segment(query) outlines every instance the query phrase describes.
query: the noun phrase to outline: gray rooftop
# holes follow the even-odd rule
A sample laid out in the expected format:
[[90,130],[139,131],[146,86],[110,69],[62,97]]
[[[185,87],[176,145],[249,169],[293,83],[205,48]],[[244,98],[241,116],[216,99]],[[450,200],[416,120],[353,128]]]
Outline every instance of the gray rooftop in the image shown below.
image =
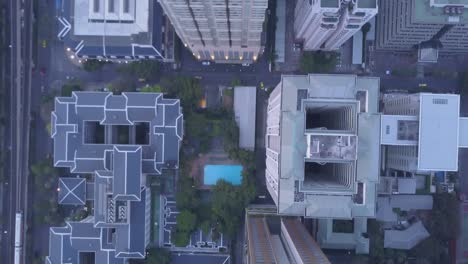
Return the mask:
[[[50,232],[50,247],[47,262],[52,264],[79,263],[80,252],[93,252],[96,264],[127,263],[127,259],[145,257],[145,249],[149,242],[150,228],[151,196],[150,189],[146,187],[146,174],[160,174],[163,168],[177,168],[180,143],[182,139],[182,115],[178,100],[164,99],[161,94],[147,93],[125,93],[120,96],[114,96],[110,93],[78,92],[67,98],[56,98],[55,110],[52,114],[52,136],[54,140],[54,156],[55,166],[69,167],[73,173],[77,171],[92,173],[94,179],[87,181],[80,178],[59,178],[59,202],[63,204],[83,205],[87,199],[91,201],[93,210],[91,215],[79,222],[67,222],[65,227],[51,227]],[[137,145],[133,140],[126,145],[112,144],[112,125],[133,126],[140,122],[149,123],[148,144]],[[84,135],[90,128],[85,127],[84,122],[93,121],[104,125],[105,137],[103,144],[85,143],[88,137]]]
[[84,205],[86,201],[86,178],[79,178],[63,177],[59,179],[58,200],[59,204],[78,205]]
[[108,164],[107,160],[114,149],[114,144],[106,142],[99,144],[85,143],[88,138],[84,136],[88,131],[84,125],[94,122],[98,126],[105,128],[117,125],[122,125],[131,127],[146,122],[149,126],[149,145],[141,145],[142,166],[141,173],[160,174],[163,168],[178,168],[179,148],[183,133],[183,119],[179,100],[164,99],[162,94],[156,93],[124,93],[118,97],[109,92],[73,92],[72,97],[58,97],[55,101],[55,109],[52,113],[52,137],[54,141],[54,167],[69,167],[72,173],[92,173],[98,170],[108,170]]
[[423,224],[419,221],[411,226],[405,230],[399,231],[401,230],[386,230],[384,234],[384,247],[387,248],[399,249],[408,250],[414,247],[420,242],[431,235],[429,233],[426,229]]
[[390,206],[393,208],[399,208],[404,211],[415,210],[431,210],[433,205],[433,199],[432,195],[392,195],[390,198]]

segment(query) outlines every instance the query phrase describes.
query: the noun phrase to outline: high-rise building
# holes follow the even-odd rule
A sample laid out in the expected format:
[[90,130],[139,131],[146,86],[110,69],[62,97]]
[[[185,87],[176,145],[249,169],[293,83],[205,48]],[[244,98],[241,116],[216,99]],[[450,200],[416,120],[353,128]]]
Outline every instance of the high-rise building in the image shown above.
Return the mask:
[[290,264],[294,263],[313,264],[330,264],[330,262],[317,243],[298,218],[280,218],[275,216],[271,217],[258,215],[253,215],[246,213],[246,242],[247,246],[246,255],[246,264]]
[[266,9],[268,4],[268,0],[239,0],[235,1],[217,0],[200,0],[196,1],[176,0],[158,0],[175,29],[183,44],[190,49],[195,57],[200,60],[210,60],[219,63],[247,63],[255,61],[262,51],[261,44],[261,38]]
[[294,26],[295,38],[299,41],[303,41],[303,50],[337,50],[350,38],[366,23],[377,14],[378,10],[377,0],[298,0],[296,4]]
[[415,94],[388,95],[384,97],[381,136],[382,145],[386,145],[386,168],[410,173],[438,171],[458,171],[458,153],[460,147],[467,147],[465,135],[468,124],[468,119],[460,116],[460,96],[453,94],[439,94],[419,93]]
[[464,9],[468,8],[468,2],[464,1],[444,0],[379,0],[379,14],[376,33],[377,35],[376,48],[384,50],[395,50],[408,51],[418,47],[421,43],[426,44],[432,47],[439,48],[441,52],[466,52],[468,45],[468,13]]
[[283,76],[281,81],[271,94],[268,103],[266,141],[266,184],[280,215],[292,215],[316,218],[336,218],[375,217],[376,185],[379,179],[380,149],[380,116],[378,112],[379,78],[359,77],[352,75],[311,75],[306,76]]

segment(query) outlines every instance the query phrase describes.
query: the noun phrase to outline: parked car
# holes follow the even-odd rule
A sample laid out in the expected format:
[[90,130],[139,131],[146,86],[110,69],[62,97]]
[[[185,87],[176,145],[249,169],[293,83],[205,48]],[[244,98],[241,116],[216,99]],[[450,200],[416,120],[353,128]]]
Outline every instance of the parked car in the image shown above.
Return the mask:
[[212,64],[211,63],[210,61],[202,61],[202,65],[204,66],[208,66]]

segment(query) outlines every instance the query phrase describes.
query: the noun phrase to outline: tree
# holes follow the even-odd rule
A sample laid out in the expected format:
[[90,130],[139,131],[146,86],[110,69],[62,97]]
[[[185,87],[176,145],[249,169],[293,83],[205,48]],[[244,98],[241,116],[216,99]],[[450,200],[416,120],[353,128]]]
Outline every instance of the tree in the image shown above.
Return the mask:
[[223,180],[219,180],[216,184],[212,190],[212,213],[214,218],[219,225],[220,229],[220,232],[228,234],[230,236],[234,236],[237,231],[241,218],[243,214],[244,206],[244,199],[239,187],[237,187]]
[[431,237],[427,238],[421,242],[412,249],[410,253],[418,259],[424,259],[428,263],[450,263],[447,261],[443,261],[446,257],[444,246],[442,245],[441,241],[437,240],[435,237],[431,236]]
[[158,75],[160,71],[160,66],[158,61],[154,60],[140,60],[138,61],[134,61],[127,65],[125,65],[119,68],[119,71],[125,73],[136,76],[137,78],[149,80],[147,79],[154,79],[154,77]]
[[190,236],[189,238],[189,233],[183,232],[176,230],[176,232],[174,233],[172,233],[171,238],[173,244],[177,247],[185,247],[189,242]]
[[71,81],[63,85],[62,88],[61,96],[68,97],[70,97],[71,96],[73,91],[81,91],[81,85],[78,81],[74,80],[76,81]]
[[454,194],[444,193],[434,195],[434,203],[433,208],[431,212],[430,222],[428,227],[431,233],[437,240],[444,241],[455,239],[459,236],[460,232],[459,202]]
[[371,24],[368,22],[366,23],[362,26],[361,31],[363,32],[364,38],[365,36],[368,32],[369,32],[371,28]]
[[150,248],[147,253],[146,262],[148,264],[170,264],[172,260],[172,257],[171,252],[166,249],[162,248]]
[[186,111],[190,111],[197,108],[202,96],[202,90],[200,85],[198,79],[193,78],[184,76],[177,76],[173,78],[163,78],[160,83],[161,86],[166,93],[169,97],[180,98],[182,106]]
[[177,229],[182,232],[189,233],[190,233],[194,230],[197,223],[197,219],[196,215],[191,212],[187,210],[182,210],[177,216]]
[[192,178],[186,175],[182,175],[179,179],[179,189],[176,194],[176,202],[178,210],[182,210],[186,209],[193,210],[195,209],[199,206],[200,202],[198,198],[197,190],[195,188],[194,183]]
[[146,86],[140,89],[140,92],[157,93],[161,93],[163,92],[163,88],[160,85],[156,84],[157,85],[150,86]]
[[300,60],[300,66],[299,64],[300,70],[304,73],[327,73],[331,72],[335,69],[336,63],[336,59],[337,55],[333,52],[324,52],[320,51],[316,52],[308,51],[304,51]]
[[119,78],[115,80],[110,84],[108,85],[108,89],[114,93],[115,94],[120,94],[123,92],[130,92],[135,90],[135,86],[132,80],[131,80],[127,78]]
[[105,61],[101,61],[94,59],[87,59],[83,64],[83,69],[86,71],[91,72],[96,71],[102,69],[102,68],[106,63]]

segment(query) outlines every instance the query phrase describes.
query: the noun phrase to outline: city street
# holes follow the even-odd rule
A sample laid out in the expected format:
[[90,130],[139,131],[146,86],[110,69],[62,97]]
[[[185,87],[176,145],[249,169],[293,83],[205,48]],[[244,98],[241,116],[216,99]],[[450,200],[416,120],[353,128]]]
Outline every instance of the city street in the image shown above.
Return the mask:
[[[21,3],[12,0],[7,3],[9,11],[9,21],[11,21],[9,30],[10,50],[8,57],[10,63],[9,72],[9,84],[8,97],[9,97],[7,109],[8,125],[4,138],[5,142],[4,145],[8,147],[7,161],[4,168],[4,172],[8,177],[3,199],[5,203],[3,206],[3,214],[7,216],[3,224],[3,233],[2,258],[9,263],[13,263],[14,259],[15,229],[15,221],[17,212],[23,213],[23,219],[28,219],[28,198],[29,154],[30,113],[31,83],[31,71],[32,67],[31,63],[32,14],[32,1],[25,1]],[[19,259],[26,263],[27,250],[25,246],[24,248],[17,251]],[[23,221],[21,230],[28,230],[28,225],[27,221]],[[19,234],[24,244],[26,237],[26,231]]]

